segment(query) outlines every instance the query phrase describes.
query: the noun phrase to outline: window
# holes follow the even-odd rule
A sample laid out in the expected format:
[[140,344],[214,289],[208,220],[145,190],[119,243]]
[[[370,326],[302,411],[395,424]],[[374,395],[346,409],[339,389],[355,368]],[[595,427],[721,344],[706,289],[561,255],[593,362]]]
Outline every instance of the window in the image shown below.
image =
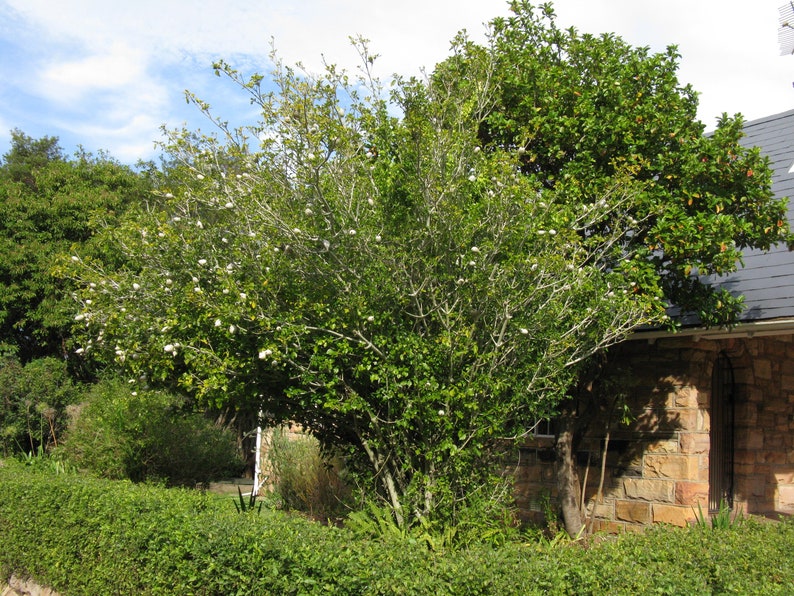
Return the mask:
[[550,418],[541,418],[536,420],[530,431],[534,438],[552,438],[556,437],[554,420]]

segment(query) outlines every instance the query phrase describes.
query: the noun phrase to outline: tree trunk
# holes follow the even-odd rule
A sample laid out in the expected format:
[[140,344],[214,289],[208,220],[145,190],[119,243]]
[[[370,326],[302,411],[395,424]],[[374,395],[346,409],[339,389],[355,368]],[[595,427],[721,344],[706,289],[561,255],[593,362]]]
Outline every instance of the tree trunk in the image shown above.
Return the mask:
[[578,471],[576,466],[574,441],[575,427],[575,421],[573,415],[561,416],[560,423],[561,427],[557,435],[555,447],[557,468],[556,472],[558,493],[565,530],[572,537],[576,537],[581,531],[584,526],[584,520],[580,506],[581,494]]

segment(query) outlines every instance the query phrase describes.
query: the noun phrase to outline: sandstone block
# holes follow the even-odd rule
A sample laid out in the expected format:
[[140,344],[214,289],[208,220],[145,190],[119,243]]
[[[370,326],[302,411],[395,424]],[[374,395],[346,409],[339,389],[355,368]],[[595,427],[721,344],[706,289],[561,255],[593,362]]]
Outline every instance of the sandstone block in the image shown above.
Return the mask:
[[693,479],[697,478],[698,468],[698,460],[697,456],[666,454],[664,455],[646,455],[644,472],[646,477],[656,478]]
[[633,499],[645,501],[652,501],[666,503],[674,503],[674,482],[669,480],[655,479],[646,479],[624,479],[624,493],[627,499]]
[[645,524],[649,523],[651,519],[650,503],[631,501],[617,501],[615,504],[615,516],[618,520],[625,521],[632,523]]
[[772,379],[772,366],[769,360],[760,359],[756,359],[753,364],[753,371],[757,379]]
[[701,433],[692,432],[688,433],[681,433],[680,440],[680,450],[682,453],[695,454],[700,454],[707,453],[710,449],[710,438],[708,433]]
[[790,512],[794,511],[794,485],[782,485],[777,487],[776,506],[776,510],[783,512]]
[[703,507],[708,506],[709,485],[707,482],[677,482],[675,492],[675,502],[680,505],[691,506],[697,507],[698,503]]
[[666,440],[664,441],[652,442],[647,445],[646,451],[650,453],[679,453],[679,444],[677,440]]
[[698,401],[698,390],[694,387],[686,386],[679,389],[675,394],[673,404],[675,407],[692,408],[697,408],[699,404]]
[[690,521],[694,520],[694,515],[689,507],[671,505],[653,504],[653,522],[658,523],[669,524],[682,527],[687,525]]

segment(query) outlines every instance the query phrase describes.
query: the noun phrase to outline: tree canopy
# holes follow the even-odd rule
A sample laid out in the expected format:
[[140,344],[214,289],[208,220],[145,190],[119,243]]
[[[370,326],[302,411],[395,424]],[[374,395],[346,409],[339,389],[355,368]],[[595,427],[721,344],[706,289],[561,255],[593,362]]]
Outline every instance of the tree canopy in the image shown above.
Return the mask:
[[244,131],[227,131],[220,139],[175,132],[168,147],[174,162],[155,198],[107,236],[125,256],[126,268],[108,267],[94,255],[78,253],[72,258],[83,289],[78,323],[86,328],[81,354],[110,354],[142,383],[176,386],[206,405],[228,405],[261,412],[266,422],[297,421],[328,445],[347,450],[352,469],[362,472],[393,510],[399,522],[454,515],[471,502],[505,493],[498,458],[506,444],[531,432],[534,420],[552,414],[574,385],[588,359],[643,325],[668,323],[666,308],[670,302],[698,312],[706,323],[730,321],[738,304],[701,284],[696,273],[723,273],[736,268],[741,249],[787,239],[783,202],[772,199],[768,169],[756,150],[739,147],[741,120],[724,118],[710,137],[694,119],[696,96],[675,79],[677,55],[632,48],[614,36],[592,37],[555,28],[552,10],[516,1],[512,18],[494,20],[490,46],[478,46],[462,35],[455,39],[451,56],[425,80],[397,78],[388,93],[369,71],[374,60],[361,44],[362,71],[353,79],[331,66],[318,76],[280,64],[267,76],[245,77],[223,62],[215,65],[261,107],[261,120]]
[[[54,274],[58,254],[69,254],[74,243],[89,246],[95,230],[111,223],[128,204],[143,197],[145,179],[104,155],[96,157],[83,152],[70,160],[63,156],[56,137],[34,139],[15,129],[12,133],[12,145],[0,164],[0,344],[17,354],[23,362],[42,356],[65,357],[68,353],[66,345],[74,314],[74,302],[69,284]],[[91,251],[103,250],[96,245]]]

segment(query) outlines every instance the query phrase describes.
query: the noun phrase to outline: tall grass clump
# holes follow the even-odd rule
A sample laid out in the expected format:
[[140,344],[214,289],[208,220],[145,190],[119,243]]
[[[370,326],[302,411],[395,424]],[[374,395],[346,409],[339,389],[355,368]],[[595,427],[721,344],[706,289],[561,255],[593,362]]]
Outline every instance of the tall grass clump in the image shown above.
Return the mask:
[[304,512],[313,517],[322,518],[338,517],[344,512],[351,499],[351,492],[344,480],[344,467],[341,458],[322,453],[318,440],[311,435],[299,432],[291,432],[288,427],[282,426],[272,430],[268,448],[268,460],[272,473],[272,486],[284,509]]

